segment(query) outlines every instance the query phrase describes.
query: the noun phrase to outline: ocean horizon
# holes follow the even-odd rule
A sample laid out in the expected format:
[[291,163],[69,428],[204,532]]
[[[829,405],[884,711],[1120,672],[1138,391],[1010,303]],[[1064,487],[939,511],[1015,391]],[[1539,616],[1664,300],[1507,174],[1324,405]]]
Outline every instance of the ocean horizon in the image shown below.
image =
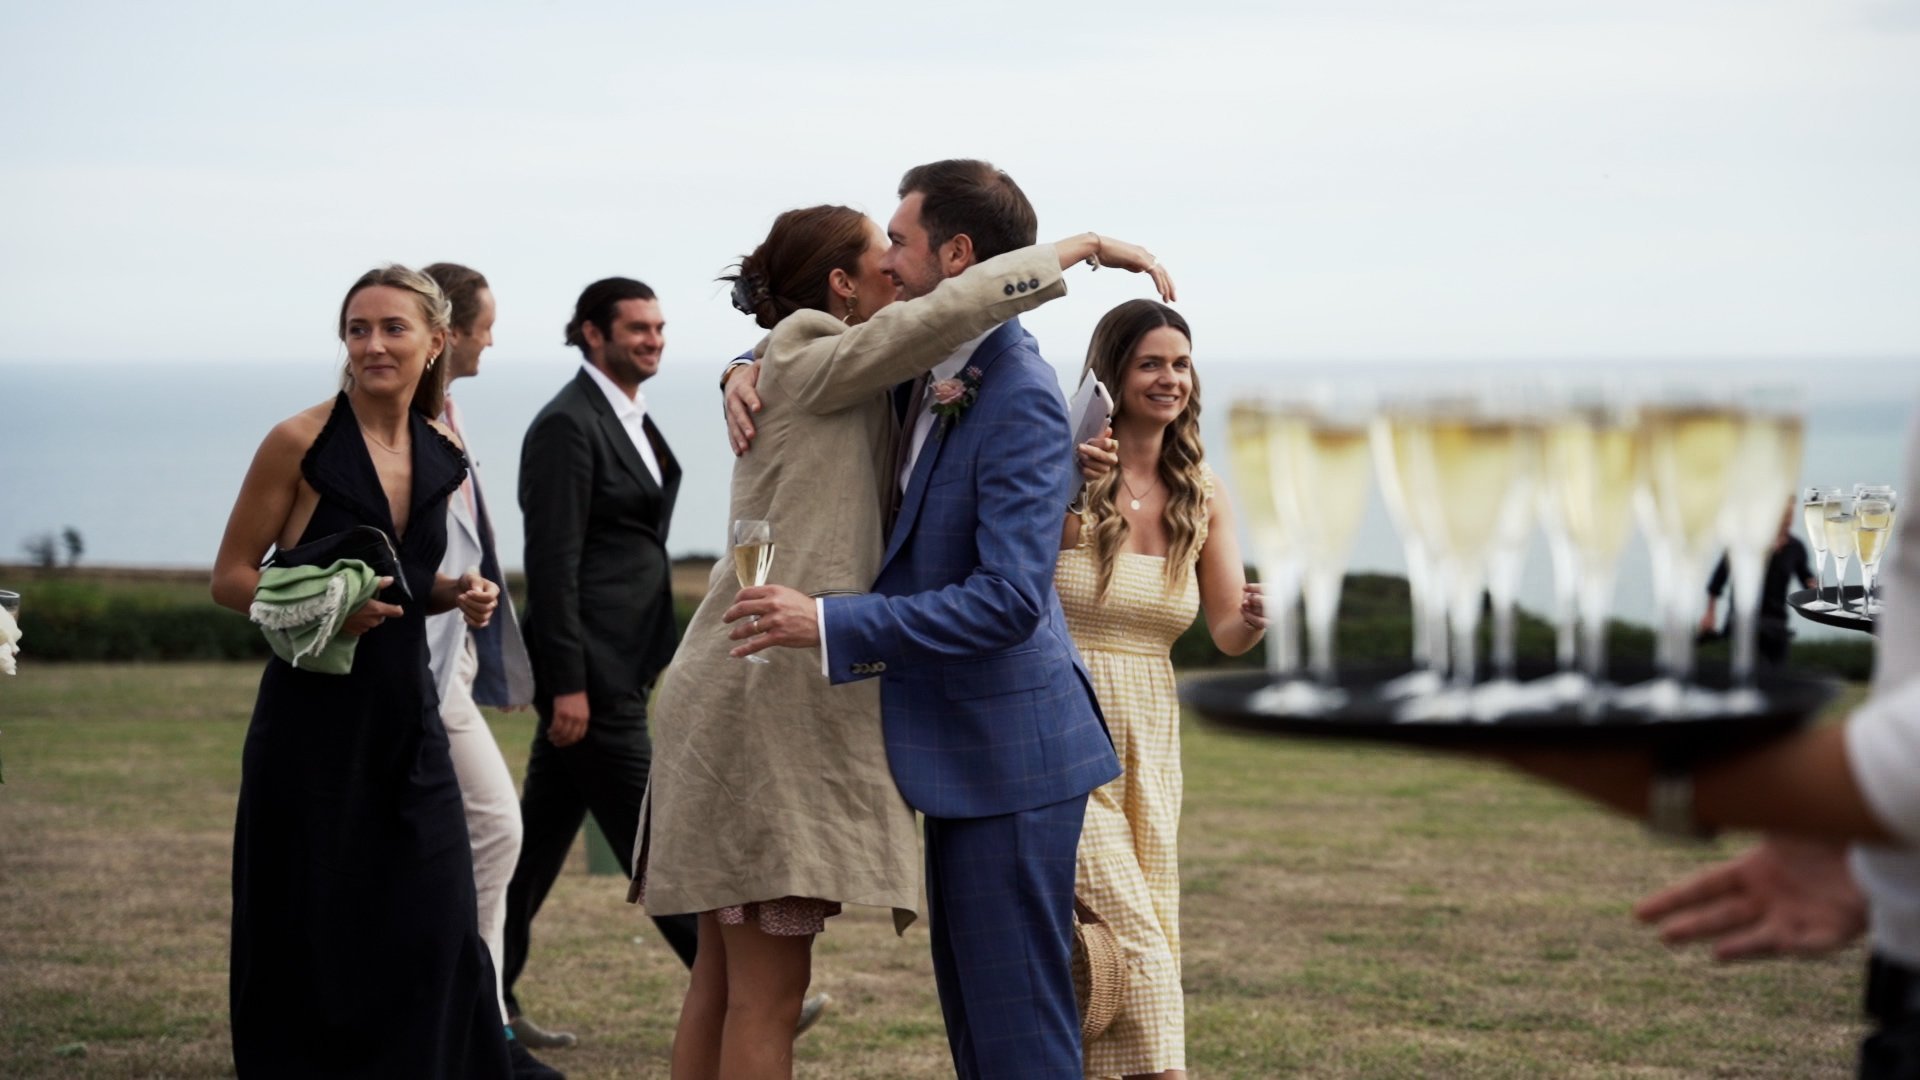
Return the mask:
[[[210,568],[235,495],[255,450],[272,424],[333,394],[338,360],[289,363],[0,362],[0,561],[28,561],[24,545],[33,536],[73,527],[84,539],[83,565],[167,568]],[[1801,483],[1902,482],[1904,435],[1920,401],[1920,361],[1879,359],[1792,361],[1390,363],[1215,360],[1200,363],[1203,438],[1216,469],[1234,484],[1224,450],[1226,406],[1235,396],[1268,388],[1359,381],[1377,388],[1540,379],[1658,385],[1767,382],[1802,387],[1808,420]],[[716,383],[725,359],[682,360],[670,351],[660,374],[643,386],[650,413],[681,461],[684,476],[667,544],[673,556],[717,555],[725,550],[732,456],[726,444]],[[578,369],[578,362],[558,353],[539,360],[487,356],[481,376],[454,384],[471,450],[487,486],[504,567],[522,566],[523,539],[516,495],[520,439],[532,417]],[[1350,565],[1353,571],[1405,572],[1400,546],[1374,491]],[[1626,620],[1649,621],[1653,604],[1644,544],[1635,539],[1621,565],[1615,613]],[[1551,608],[1551,574],[1543,542],[1536,538],[1529,553],[1520,600],[1538,612]],[[1078,359],[1056,365],[1063,387],[1078,381]],[[1809,636],[1845,634],[1796,619],[1795,629]]]

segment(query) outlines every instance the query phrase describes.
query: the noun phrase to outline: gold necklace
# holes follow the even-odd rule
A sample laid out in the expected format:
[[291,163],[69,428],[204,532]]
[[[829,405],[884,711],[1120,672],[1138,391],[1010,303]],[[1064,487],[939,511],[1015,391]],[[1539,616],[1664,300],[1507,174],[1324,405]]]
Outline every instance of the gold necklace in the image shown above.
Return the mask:
[[1135,511],[1141,510],[1143,498],[1152,493],[1157,485],[1158,478],[1156,469],[1154,477],[1145,493],[1135,493],[1128,482],[1123,468],[1120,468],[1120,479],[1122,484],[1126,489],[1131,497],[1130,508]]
[[387,444],[371,433],[364,425],[360,423],[359,427],[365,438],[389,453],[399,455],[405,452]]

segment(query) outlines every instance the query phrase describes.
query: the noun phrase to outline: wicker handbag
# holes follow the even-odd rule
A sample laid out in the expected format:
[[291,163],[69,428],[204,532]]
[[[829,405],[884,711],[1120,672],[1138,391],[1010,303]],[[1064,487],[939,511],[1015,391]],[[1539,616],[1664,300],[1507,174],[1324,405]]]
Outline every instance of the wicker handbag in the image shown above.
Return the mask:
[[1097,1038],[1111,1023],[1123,1000],[1126,981],[1126,963],[1117,939],[1109,925],[1084,901],[1076,896],[1074,904],[1074,936],[1072,952],[1072,975],[1076,1000],[1081,1016],[1081,1033],[1084,1044]]

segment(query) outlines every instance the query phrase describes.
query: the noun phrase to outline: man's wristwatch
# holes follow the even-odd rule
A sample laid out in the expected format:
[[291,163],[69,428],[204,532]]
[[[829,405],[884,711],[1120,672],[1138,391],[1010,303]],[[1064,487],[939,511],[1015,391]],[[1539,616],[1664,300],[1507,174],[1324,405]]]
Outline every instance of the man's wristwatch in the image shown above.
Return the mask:
[[1674,839],[1707,840],[1716,836],[1715,830],[1703,826],[1697,821],[1694,811],[1694,786],[1692,772],[1661,769],[1655,771],[1649,783],[1647,828],[1653,834]]

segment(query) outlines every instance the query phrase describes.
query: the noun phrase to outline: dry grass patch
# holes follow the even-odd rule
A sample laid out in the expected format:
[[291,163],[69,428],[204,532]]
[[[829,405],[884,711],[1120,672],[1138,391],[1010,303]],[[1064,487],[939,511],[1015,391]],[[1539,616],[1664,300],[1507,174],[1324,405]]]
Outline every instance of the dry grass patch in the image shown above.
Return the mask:
[[[1626,916],[1633,898],[1730,849],[1655,844],[1632,826],[1491,768],[1432,756],[1243,738],[1192,725],[1187,732],[1184,921],[1191,1066],[1196,1077],[1795,1077],[1848,1075],[1858,1027],[1859,954],[1814,962],[1717,967],[1696,952],[1669,953]],[[9,782],[0,788],[0,1047],[9,1077],[197,1077],[231,1075],[225,1019],[231,825],[241,743],[258,676],[257,665],[32,666],[0,686],[0,736]],[[580,1033],[581,1047],[548,1055],[574,1078],[660,1076],[686,975],[614,877],[589,876],[579,854],[535,926],[535,952],[521,995],[536,1019]],[[816,948],[816,984],[836,997],[826,1021],[799,1046],[802,1077],[883,1080],[951,1075],[922,927],[897,940],[885,914],[855,910],[832,922]],[[495,729],[516,771],[523,765],[531,717],[495,716]]]

